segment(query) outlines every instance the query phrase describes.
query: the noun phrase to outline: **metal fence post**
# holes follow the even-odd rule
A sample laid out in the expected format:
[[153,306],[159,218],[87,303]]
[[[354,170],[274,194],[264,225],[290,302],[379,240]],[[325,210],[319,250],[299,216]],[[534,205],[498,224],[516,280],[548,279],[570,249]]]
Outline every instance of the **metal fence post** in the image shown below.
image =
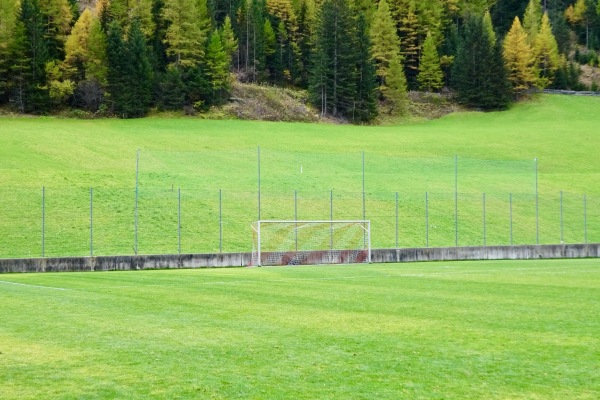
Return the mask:
[[426,247],[429,247],[429,223],[428,204],[428,192],[425,192],[425,207],[426,227]]
[[563,192],[561,189],[560,194],[560,243],[563,244],[564,242],[564,238],[563,211]]
[[297,220],[298,222],[297,205],[297,190],[294,190],[294,213],[295,229],[294,231],[295,235],[295,247],[296,253],[298,250],[298,225]]
[[455,232],[455,247],[458,247],[458,157],[459,156],[455,155],[454,163],[455,180]]
[[365,182],[365,153],[366,152],[362,151],[362,193],[363,213],[363,220],[366,220],[366,203]]
[[93,257],[93,189],[94,188],[90,187],[90,257]]
[[45,188],[43,185],[42,190],[42,227],[41,231],[42,235],[42,240],[41,247],[42,257],[45,257]]
[[395,223],[396,221],[395,238],[395,246],[397,250],[399,248],[398,243],[399,223],[399,193],[397,192],[395,193],[396,197],[396,218]]
[[333,202],[333,190],[330,190],[330,236],[330,250],[334,249],[333,248]]
[[181,254],[181,190],[182,189],[178,188],[178,254]]
[[222,189],[219,189],[219,252],[222,253],[223,232],[222,213]]
[[512,193],[509,193],[509,219],[510,239],[510,244],[512,247],[513,243],[513,219],[512,200]]
[[587,206],[586,195],[584,192],[583,198],[583,202],[584,220],[584,243],[587,243]]
[[482,198],[483,212],[483,245],[485,248],[487,244],[486,237],[486,195],[484,191]]
[[138,252],[138,211],[139,181],[139,157],[140,151],[138,148],[136,155],[136,164],[135,187],[135,196],[134,219],[134,252],[137,256]]
[[539,201],[538,180],[538,159],[537,157],[534,159],[535,163],[535,196],[536,218],[536,244],[540,245],[539,244]]
[[262,219],[261,218],[261,167],[260,150],[260,146],[258,146],[257,150],[258,168],[257,166],[258,174],[258,220]]

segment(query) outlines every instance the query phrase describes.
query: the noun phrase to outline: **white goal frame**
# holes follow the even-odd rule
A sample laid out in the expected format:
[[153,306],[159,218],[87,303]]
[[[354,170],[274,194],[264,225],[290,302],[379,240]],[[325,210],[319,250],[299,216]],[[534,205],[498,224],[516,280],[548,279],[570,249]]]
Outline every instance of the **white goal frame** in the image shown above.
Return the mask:
[[[251,265],[258,266],[263,266],[263,255],[280,253],[287,256],[288,262],[266,263],[266,265],[278,265],[295,264],[298,259],[301,254],[305,256],[311,253],[321,253],[328,257],[322,257],[320,263],[338,264],[341,263],[355,263],[362,262],[371,263],[371,225],[370,220],[258,220],[251,224],[253,235],[256,235],[257,240],[253,239],[252,260]],[[331,235],[331,243],[333,247],[333,237],[334,225],[356,225],[363,229],[363,233],[362,244],[359,248],[345,249],[322,248],[306,249],[298,250],[298,242],[296,238],[296,249],[282,248],[275,251],[263,252],[263,245],[261,233],[261,228],[268,224],[292,225],[291,231],[297,236],[298,230],[311,224],[320,224],[324,225],[329,224]],[[360,258],[356,256],[360,254]]]

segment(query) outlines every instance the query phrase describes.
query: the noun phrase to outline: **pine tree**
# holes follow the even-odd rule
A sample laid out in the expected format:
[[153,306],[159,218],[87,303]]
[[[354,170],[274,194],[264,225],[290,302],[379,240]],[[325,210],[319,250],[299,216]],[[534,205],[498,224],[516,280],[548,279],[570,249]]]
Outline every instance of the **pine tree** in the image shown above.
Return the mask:
[[405,74],[400,57],[401,56],[394,56],[390,62],[389,74],[387,78],[387,85],[383,95],[386,100],[386,103],[388,107],[388,114],[393,115],[405,115],[408,110],[408,103],[407,84]]
[[400,45],[400,41],[397,35],[388,4],[386,0],[381,0],[375,13],[373,21],[371,25],[370,31],[371,49],[372,57],[376,65],[376,73],[379,81],[380,93],[385,92],[386,83],[386,79],[389,73],[391,61],[398,58]]
[[443,85],[443,74],[440,65],[440,61],[434,39],[432,35],[429,32],[423,44],[422,54],[420,62],[420,71],[417,77],[420,89],[429,92],[440,89]]
[[509,79],[512,83],[514,91],[517,95],[533,86],[537,81],[537,75],[535,67],[535,59],[532,48],[527,42],[527,34],[521,25],[519,18],[515,17],[513,24],[505,38],[503,46],[503,54],[506,67],[509,75]]
[[350,8],[345,0],[325,0],[322,7],[316,34],[316,44],[313,56],[315,63],[312,73],[309,89],[311,101],[321,110],[321,114],[347,118],[351,118],[356,94],[356,61],[353,47],[356,41],[355,24]]
[[[23,58],[27,60],[28,70],[20,75],[25,77],[22,86],[22,91],[19,95],[20,109],[24,112],[46,112],[50,106],[48,92],[46,89],[46,75],[45,71],[46,63],[51,60],[49,53],[49,45],[47,37],[45,34],[45,17],[42,12],[38,0],[23,0],[21,4],[21,11],[17,19],[23,24],[25,37],[24,51]],[[22,66],[22,61],[17,62]]]
[[401,48],[402,61],[405,67],[405,71],[407,82],[409,88],[416,88],[417,84],[416,77],[418,73],[419,53],[420,53],[419,34],[420,28],[418,20],[411,5],[406,15],[402,20],[400,28]]
[[314,34],[316,22],[316,13],[314,0],[301,0],[300,9],[298,13],[298,48],[299,58],[298,56],[299,80],[298,85],[303,88],[307,87],[310,75],[309,70],[311,53],[314,46]]
[[166,48],[166,53],[169,57],[172,65],[179,67],[193,67],[202,61],[210,23],[206,6],[206,1],[202,0],[165,0],[165,5],[163,9],[163,18],[170,23],[166,31],[166,36],[165,40]]
[[467,106],[484,110],[490,110],[505,109],[510,102],[511,88],[504,65],[502,57],[501,43],[494,43],[490,35],[490,30],[481,18],[474,16],[469,16],[466,21],[463,34],[453,66],[451,84],[457,94],[458,101]]
[[10,85],[11,50],[13,46],[17,11],[17,3],[13,1],[0,0],[0,104],[7,102],[9,98],[8,94]]
[[71,28],[71,23],[73,16],[70,5],[68,0],[39,0],[40,9],[44,17],[44,33],[47,44],[48,54],[49,59],[60,60],[64,59],[64,45]]
[[229,86],[229,63],[226,51],[223,47],[218,30],[215,30],[210,38],[206,53],[206,65],[207,69],[206,73],[212,89],[213,101],[215,104],[219,104],[226,99]]
[[233,57],[237,54],[238,50],[238,41],[235,36],[231,23],[232,22],[228,14],[225,18],[223,25],[220,32],[222,44],[228,58],[230,65],[233,61]]
[[141,117],[147,114],[150,108],[152,100],[153,76],[152,68],[149,57],[145,36],[141,29],[141,22],[137,19],[133,19],[128,34],[126,45],[128,86],[127,91],[128,100],[127,109],[122,111],[128,117]]
[[540,0],[529,0],[523,19],[523,28],[528,36],[528,43],[532,46],[535,42],[536,37],[540,29],[540,25],[542,17],[542,9],[541,5]]
[[363,14],[359,14],[359,18],[357,22],[357,38],[355,52],[357,58],[356,73],[356,99],[353,114],[353,121],[358,122],[366,122],[372,120],[377,114],[377,107],[376,92],[377,84],[375,70],[375,66],[371,56],[371,45],[368,33],[368,27],[366,18]]
[[544,13],[539,32],[536,36],[533,49],[535,56],[537,69],[539,72],[539,78],[536,87],[545,88],[552,84],[556,72],[560,66],[560,56],[558,50],[558,46],[553,34],[549,18],[547,13]]

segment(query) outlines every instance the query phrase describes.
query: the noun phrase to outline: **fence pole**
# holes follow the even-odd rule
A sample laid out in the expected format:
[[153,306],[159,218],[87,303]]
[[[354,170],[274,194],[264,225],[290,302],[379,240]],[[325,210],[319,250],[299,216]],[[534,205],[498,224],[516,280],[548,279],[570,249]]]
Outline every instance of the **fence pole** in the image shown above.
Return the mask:
[[260,151],[260,147],[259,145],[257,150],[258,166],[258,220],[262,219],[261,218],[261,173],[260,166],[261,168]]
[[510,244],[512,247],[513,243],[513,219],[512,200],[512,193],[509,193],[509,217],[510,237]]
[[219,189],[219,252],[222,253],[223,229],[222,216],[222,189]]
[[366,152],[362,151],[362,193],[363,213],[363,220],[366,220],[366,204],[365,183],[365,153]]
[[396,239],[395,241],[396,249],[398,249],[398,243],[399,223],[399,194],[400,193],[396,192],[396,222],[396,233],[395,237]]
[[561,189],[560,194],[560,242],[561,244],[564,243],[564,233],[563,214],[563,192]]
[[[333,190],[330,190],[330,221],[333,221]],[[330,250],[334,249],[333,248],[333,222],[330,222]]]
[[134,221],[134,252],[137,256],[138,252],[138,202],[139,190],[138,186],[139,182],[139,157],[140,151],[138,148],[136,155],[136,164],[135,187],[135,198]]
[[93,257],[93,189],[94,188],[90,187],[90,257]]
[[455,238],[455,247],[458,247],[458,157],[459,156],[455,155],[454,160],[455,183]]
[[540,245],[539,244],[539,202],[538,181],[538,159],[537,157],[534,159],[535,163],[535,195],[536,217],[536,244]]
[[181,190],[182,189],[178,188],[178,254],[181,254]]
[[426,227],[426,247],[429,247],[429,223],[428,204],[428,192],[425,192],[425,207]]
[[41,242],[42,257],[45,257],[45,188],[43,185],[42,190],[42,233],[42,244]]
[[294,190],[294,220],[296,221],[295,224],[295,245],[296,253],[298,250],[298,227],[297,220],[298,222],[297,205],[297,190]]
[[487,243],[486,238],[486,195],[484,191],[482,199],[483,211],[483,245],[485,248]]
[[587,243],[587,206],[586,195],[584,192],[583,198],[583,202],[584,220],[584,243]]

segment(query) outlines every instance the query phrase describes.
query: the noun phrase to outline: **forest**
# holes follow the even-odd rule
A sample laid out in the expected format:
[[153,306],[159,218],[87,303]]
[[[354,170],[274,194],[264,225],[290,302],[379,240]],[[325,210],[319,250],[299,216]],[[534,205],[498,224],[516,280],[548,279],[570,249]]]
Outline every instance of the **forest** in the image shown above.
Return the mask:
[[598,82],[581,83],[581,67],[598,67],[600,44],[600,1],[594,0],[202,0],[0,0],[0,107],[27,114],[51,114],[63,109],[80,110],[91,115],[133,118],[146,116],[151,109],[200,112],[229,102],[233,81],[307,90],[310,104],[323,116],[330,116],[356,123],[369,122],[379,114],[402,115],[407,112],[408,91],[436,92],[447,91],[463,106],[484,110],[501,110],[531,91],[548,88],[598,91]]

